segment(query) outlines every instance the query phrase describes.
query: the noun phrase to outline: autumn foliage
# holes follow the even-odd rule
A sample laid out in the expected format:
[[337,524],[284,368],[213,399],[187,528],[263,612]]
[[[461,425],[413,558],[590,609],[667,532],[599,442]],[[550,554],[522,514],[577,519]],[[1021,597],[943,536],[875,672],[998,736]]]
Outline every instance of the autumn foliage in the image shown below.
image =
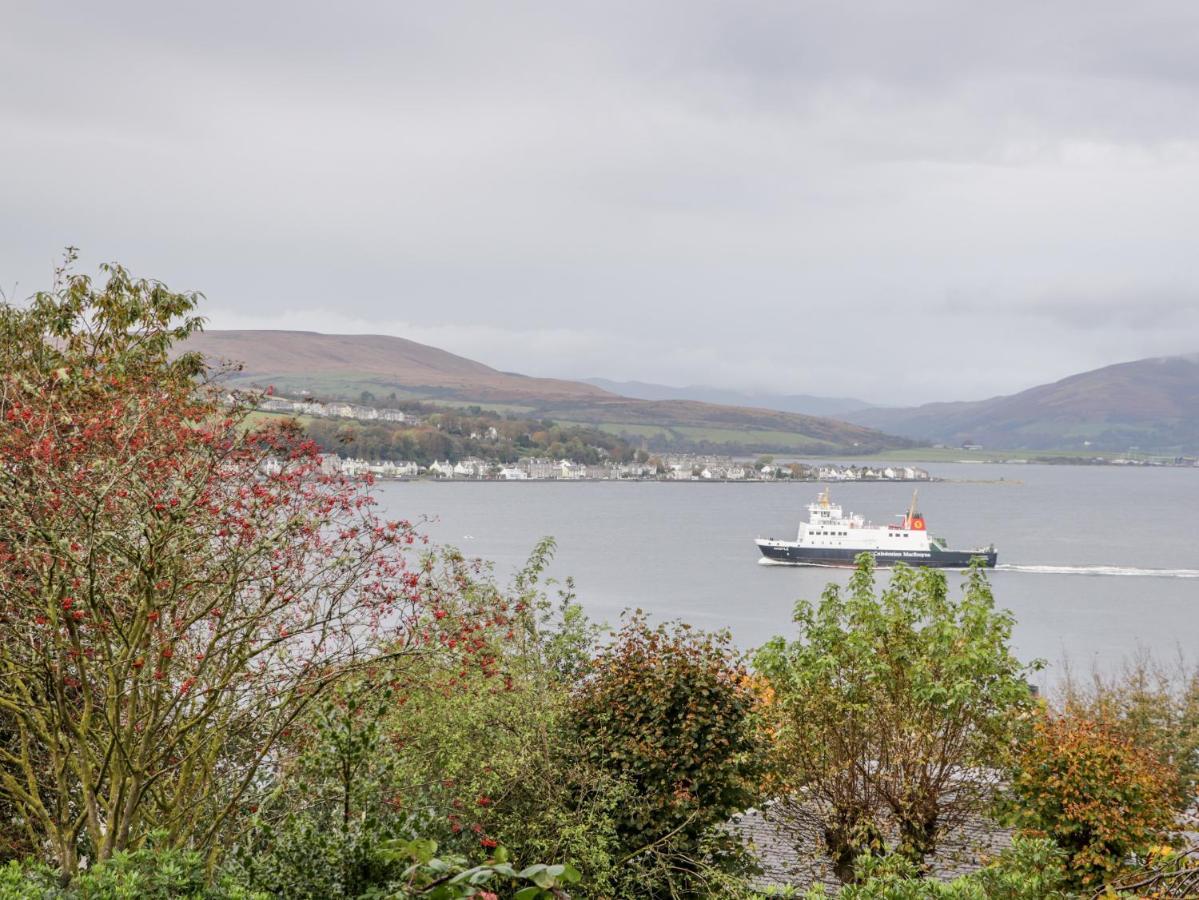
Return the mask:
[[314,447],[289,430],[255,431],[246,426],[247,404],[209,388],[204,361],[187,354],[172,356],[170,347],[200,326],[190,314],[197,299],[109,267],[103,287],[62,270],[54,291],[37,295],[27,308],[0,307],[0,660],[0,794],[31,847],[49,846],[65,873],[74,872],[81,854],[100,861],[161,829],[173,845],[213,848],[229,824],[255,805],[256,775],[289,725],[329,684],[375,657],[385,635],[390,654],[409,652],[421,644],[420,600],[403,555],[414,533],[406,523],[378,521],[362,488],[323,474]]
[[[1102,885],[1193,884],[1194,856],[1162,851],[1176,809],[1194,797],[1195,683],[1172,693],[1145,683],[1072,696],[1062,716],[1038,714],[1021,664],[1010,651],[1012,616],[996,609],[984,573],[973,569],[954,600],[942,574],[899,567],[881,592],[866,558],[848,584],[796,608],[797,639],[768,642],[752,676],[728,637],[631,615],[602,647],[567,583],[554,604],[539,582],[554,545],[543,541],[509,589],[498,586],[488,565],[447,548],[413,551],[420,538],[409,523],[378,518],[369,485],[326,473],[316,447],[293,425],[255,428],[254,398],[220,389],[221,371],[179,347],[197,329],[196,298],[107,266],[101,285],[64,267],[53,288],[20,307],[0,302],[0,857],[26,857],[0,870],[3,896],[246,896],[244,888],[279,896],[495,896],[501,885],[526,898],[577,897],[751,896],[744,848],[725,823],[765,797],[817,801],[826,840],[855,896],[1042,897],[1066,876],[1087,893]],[[1015,823],[1039,837],[947,893],[928,892],[923,864],[944,832],[983,812],[1008,787]],[[515,869],[507,855],[562,861]],[[998,762],[1015,758],[1008,780]]]
[[1067,867],[1077,885],[1093,888],[1108,882],[1136,860],[1147,858],[1151,849],[1166,842],[1174,820],[1171,793],[1178,777],[1150,751],[1110,728],[1084,719],[1046,715],[1036,723],[1032,737],[1023,745],[1011,787],[1015,804],[1014,821],[1027,831],[1049,837],[1067,853]]

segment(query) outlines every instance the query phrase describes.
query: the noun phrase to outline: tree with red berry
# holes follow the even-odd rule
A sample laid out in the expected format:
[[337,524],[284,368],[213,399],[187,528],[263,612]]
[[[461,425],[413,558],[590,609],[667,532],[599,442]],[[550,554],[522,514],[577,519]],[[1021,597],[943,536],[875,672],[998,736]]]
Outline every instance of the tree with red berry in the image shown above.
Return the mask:
[[293,721],[335,681],[383,659],[418,652],[427,636],[416,579],[405,566],[405,548],[416,539],[409,523],[379,521],[366,488],[322,473],[319,455],[294,429],[254,430],[251,399],[221,393],[205,361],[177,347],[202,324],[194,315],[198,297],[135,278],[118,265],[103,267],[103,285],[71,271],[71,252],[51,289],[22,306],[0,303],[0,800],[25,832],[27,846],[48,848],[69,879],[84,855],[95,862],[139,845],[150,831],[165,833],[170,844],[214,851],[255,803],[263,768]]

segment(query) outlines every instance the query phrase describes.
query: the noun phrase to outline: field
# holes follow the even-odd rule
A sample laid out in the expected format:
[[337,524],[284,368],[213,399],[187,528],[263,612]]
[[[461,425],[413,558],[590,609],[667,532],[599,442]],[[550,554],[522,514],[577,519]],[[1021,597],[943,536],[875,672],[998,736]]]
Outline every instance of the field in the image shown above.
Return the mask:
[[[1080,463],[1099,458],[1108,460],[1118,458],[1141,460],[1157,459],[1157,455],[1145,453],[1116,453],[1101,451],[1071,449],[1055,450],[1019,450],[985,449],[972,451],[954,448],[914,447],[852,457],[852,461],[875,462],[976,463],[1016,461],[1039,462],[1050,460],[1076,460]],[[827,454],[810,454],[811,458],[833,460],[850,459],[843,454],[832,453]]]

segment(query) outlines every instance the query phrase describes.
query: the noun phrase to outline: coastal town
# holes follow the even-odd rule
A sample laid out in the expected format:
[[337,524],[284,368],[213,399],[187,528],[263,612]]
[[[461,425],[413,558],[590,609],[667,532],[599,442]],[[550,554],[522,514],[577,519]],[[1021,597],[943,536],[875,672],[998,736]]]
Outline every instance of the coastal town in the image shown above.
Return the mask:
[[753,462],[739,461],[726,456],[684,454],[650,458],[644,462],[585,464],[566,459],[524,457],[509,465],[472,457],[453,462],[448,459],[423,466],[411,461],[370,461],[322,453],[322,469],[327,474],[340,474],[350,478],[500,481],[618,481],[767,482],[796,481],[831,482],[883,481],[931,481],[929,473],[917,467],[892,465],[867,466],[791,463],[777,464],[768,456]]
[[[829,463],[778,462],[768,454],[749,461],[728,455],[688,453],[652,453],[643,449],[630,454],[632,459],[617,458],[601,447],[592,447],[594,459],[587,461],[571,456],[537,454],[500,456],[493,452],[500,435],[495,426],[479,427],[465,435],[488,452],[420,460],[414,459],[366,458],[347,451],[322,453],[322,469],[327,474],[339,474],[353,479],[507,481],[634,481],[759,482],[804,481],[845,482],[868,481],[931,481],[928,471],[909,465],[845,465]],[[262,412],[320,419],[352,420],[362,423],[388,423],[403,427],[423,426],[441,431],[444,413],[420,416],[408,410],[341,401],[323,401],[307,396],[296,399],[264,395],[256,406]]]

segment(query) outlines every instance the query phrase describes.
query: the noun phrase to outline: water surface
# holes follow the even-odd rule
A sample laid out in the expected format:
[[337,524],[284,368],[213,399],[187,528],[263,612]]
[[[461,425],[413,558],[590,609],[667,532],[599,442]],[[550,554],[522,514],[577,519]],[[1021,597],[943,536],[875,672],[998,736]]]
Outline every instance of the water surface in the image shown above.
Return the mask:
[[[659,618],[680,618],[706,628],[729,627],[738,643],[749,649],[777,633],[790,634],[790,613],[796,598],[816,599],[829,580],[844,582],[848,574],[840,570],[759,565],[754,536],[792,536],[821,485],[773,483],[621,483],[389,482],[378,487],[384,513],[392,516],[436,518],[422,529],[438,542],[456,544],[467,554],[493,560],[503,576],[515,571],[539,538],[552,535],[559,544],[551,575],[574,578],[579,598],[593,618],[615,623],[622,609],[639,607]],[[1199,650],[1199,470],[1025,465],[930,465],[933,475],[950,480],[920,485],[920,507],[933,534],[945,536],[956,549],[996,543],[1000,567],[991,576],[998,604],[1012,610],[1018,620],[1013,640],[1019,655],[1082,668],[1112,668],[1142,645],[1165,657]],[[831,484],[833,500],[879,523],[891,521],[910,501],[912,484]]]

